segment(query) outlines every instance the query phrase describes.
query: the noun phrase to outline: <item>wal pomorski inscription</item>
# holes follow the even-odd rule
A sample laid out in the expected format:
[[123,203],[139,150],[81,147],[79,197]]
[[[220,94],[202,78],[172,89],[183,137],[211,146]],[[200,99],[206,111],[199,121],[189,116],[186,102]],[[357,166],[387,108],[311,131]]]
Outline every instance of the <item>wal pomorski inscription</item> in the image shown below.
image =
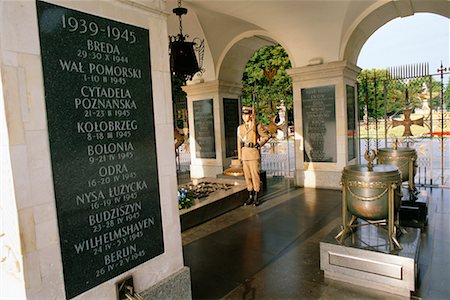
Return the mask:
[[40,1],[37,1],[42,60],[52,165],[66,294],[67,298],[72,298],[164,252],[157,167],[151,81],[149,43],[149,30],[113,21]]

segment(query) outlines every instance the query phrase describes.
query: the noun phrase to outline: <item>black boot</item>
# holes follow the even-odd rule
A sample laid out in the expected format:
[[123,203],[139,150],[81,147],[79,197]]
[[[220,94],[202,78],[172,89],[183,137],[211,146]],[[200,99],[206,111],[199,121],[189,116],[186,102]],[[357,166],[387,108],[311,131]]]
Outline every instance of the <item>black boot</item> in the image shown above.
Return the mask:
[[252,204],[254,200],[253,191],[248,191],[249,197],[248,195],[248,199],[244,202],[244,206],[246,205],[250,205]]
[[258,197],[258,192],[255,191],[254,194],[254,204],[255,206],[259,206],[261,203]]

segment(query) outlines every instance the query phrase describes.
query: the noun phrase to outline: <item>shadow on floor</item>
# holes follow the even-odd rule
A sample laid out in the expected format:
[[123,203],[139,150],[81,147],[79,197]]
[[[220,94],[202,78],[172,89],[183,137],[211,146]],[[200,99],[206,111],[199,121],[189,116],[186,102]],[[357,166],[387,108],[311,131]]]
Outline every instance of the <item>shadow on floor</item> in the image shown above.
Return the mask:
[[[183,232],[183,245],[185,263],[191,270],[192,291],[193,299],[401,299],[390,294],[325,279],[320,268],[319,241],[340,224],[341,204],[341,191],[310,189],[296,189],[290,180],[269,179],[269,189],[262,199],[265,203],[258,207],[241,207],[208,222]],[[429,211],[429,225],[422,235],[419,269],[418,287],[413,297],[427,299],[450,299],[450,254],[450,190],[446,189],[427,190],[430,196]]]

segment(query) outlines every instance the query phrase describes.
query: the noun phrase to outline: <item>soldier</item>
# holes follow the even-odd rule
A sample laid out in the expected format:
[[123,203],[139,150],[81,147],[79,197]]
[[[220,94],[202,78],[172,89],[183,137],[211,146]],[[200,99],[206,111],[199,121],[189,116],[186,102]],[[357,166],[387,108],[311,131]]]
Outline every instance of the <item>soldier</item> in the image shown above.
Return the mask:
[[249,205],[253,204],[257,206],[261,204],[258,198],[258,193],[260,190],[260,177],[259,173],[260,161],[260,148],[268,141],[270,137],[264,127],[256,123],[254,112],[252,107],[248,107],[244,106],[242,109],[242,117],[244,124],[240,125],[237,130],[238,148],[238,159],[242,160],[244,175],[249,195],[248,199],[243,205]]

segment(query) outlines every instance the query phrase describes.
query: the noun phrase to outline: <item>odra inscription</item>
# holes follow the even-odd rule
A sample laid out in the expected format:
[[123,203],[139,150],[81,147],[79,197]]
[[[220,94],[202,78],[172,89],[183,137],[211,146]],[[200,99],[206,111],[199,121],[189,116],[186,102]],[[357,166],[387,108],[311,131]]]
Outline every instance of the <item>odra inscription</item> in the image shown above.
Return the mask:
[[151,85],[149,30],[117,22],[39,1],[37,5],[51,157],[66,294],[67,298],[72,298],[164,252],[156,154],[154,120]]

